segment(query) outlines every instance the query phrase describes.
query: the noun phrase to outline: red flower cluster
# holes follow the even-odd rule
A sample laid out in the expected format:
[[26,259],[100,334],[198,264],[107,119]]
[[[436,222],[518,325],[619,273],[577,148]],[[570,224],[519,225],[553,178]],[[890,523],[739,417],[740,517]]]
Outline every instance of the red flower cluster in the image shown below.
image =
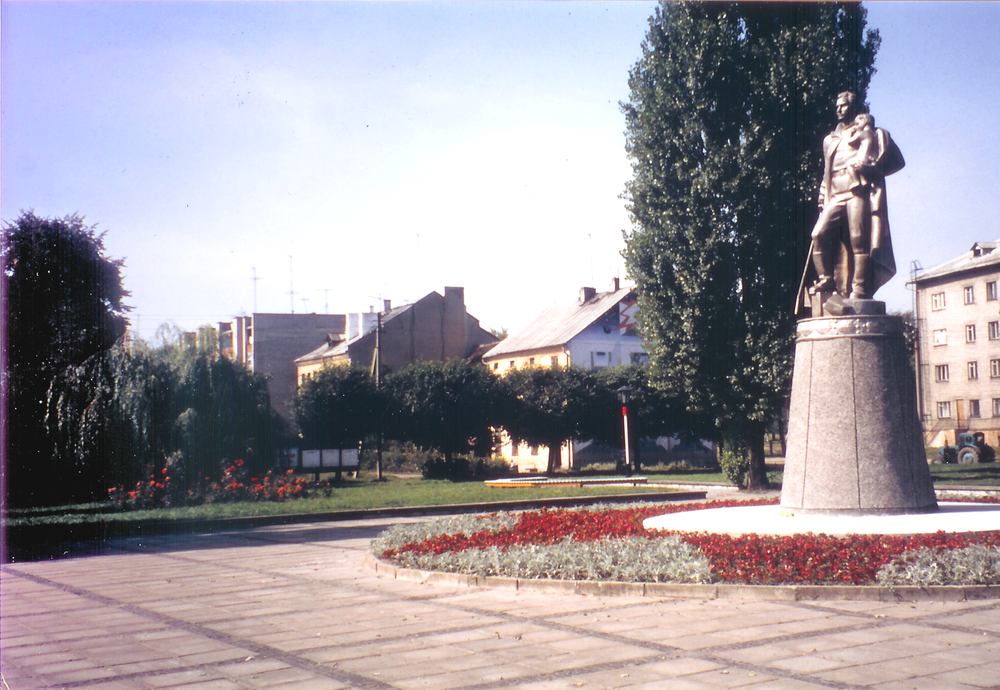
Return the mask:
[[599,511],[586,511],[562,509],[530,511],[523,512],[513,528],[494,531],[482,531],[469,535],[461,534],[443,535],[417,543],[407,544],[398,549],[386,551],[382,557],[389,558],[399,552],[440,553],[493,546],[504,548],[517,545],[543,545],[556,543],[568,537],[581,542],[594,541],[605,538],[621,538],[629,536],[650,536],[641,523],[647,518],[664,514],[704,509],[773,504],[775,500],[760,499],[748,501],[719,500],[702,503],[689,503],[618,508]]
[[137,482],[134,490],[126,491],[118,486],[109,489],[109,499],[123,509],[133,510],[163,508],[175,506],[243,502],[272,502],[306,497],[318,487],[309,478],[293,476],[293,471],[279,472],[269,471],[261,477],[249,477],[243,459],[238,459],[230,463],[223,463],[219,482],[207,477],[196,485],[186,489],[180,488],[178,480],[171,484],[172,467],[163,468],[158,475],[150,469],[149,479]]
[[905,536],[891,535],[852,535],[841,537],[807,534],[789,536],[751,535],[736,536],[699,533],[686,533],[679,536],[685,541],[701,549],[709,559],[713,573],[720,582],[755,584],[839,584],[860,585],[873,583],[879,569],[897,555],[922,548],[957,549],[971,545],[1000,546],[1000,532],[957,534],[938,532],[933,534]]
[[[1000,531],[966,534],[939,533],[909,536],[855,535],[843,537],[808,534],[788,536],[751,535],[734,536],[700,533],[673,533],[700,550],[705,554],[718,581],[736,584],[845,584],[860,585],[873,583],[880,568],[897,555],[920,548],[956,549],[976,544],[1000,548]],[[524,512],[514,527],[495,531],[484,530],[470,535],[460,534],[444,535],[385,551],[381,556],[389,560],[398,553],[438,554],[491,547],[505,549],[518,545],[548,545],[570,538],[582,542],[633,536],[661,538],[668,533],[650,533],[641,525],[644,519],[657,515],[702,509],[775,504],[776,500],[759,499],[748,501],[727,501],[618,508],[599,511],[584,511],[560,509]],[[1000,503],[1000,499],[992,498],[975,502]]]

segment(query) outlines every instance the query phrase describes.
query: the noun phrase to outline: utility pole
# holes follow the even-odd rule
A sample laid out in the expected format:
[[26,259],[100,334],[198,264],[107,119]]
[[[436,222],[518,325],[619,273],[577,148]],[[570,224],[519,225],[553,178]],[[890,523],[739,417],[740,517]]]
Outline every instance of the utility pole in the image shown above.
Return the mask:
[[381,322],[382,313],[380,310],[377,315],[377,323],[375,331],[375,346],[373,354],[372,373],[374,379],[376,392],[376,407],[378,411],[376,415],[377,463],[377,481],[383,481],[383,460],[382,456],[383,446],[383,431],[385,410],[382,403],[380,378],[380,355],[381,345],[380,338],[382,329]]
[[918,411],[922,434],[926,411],[923,397],[924,393],[922,382],[922,358],[921,345],[923,329],[916,280],[917,276],[923,269],[919,261],[913,260],[911,264],[911,282],[913,293],[914,343],[914,364],[916,383],[916,390],[918,405]]

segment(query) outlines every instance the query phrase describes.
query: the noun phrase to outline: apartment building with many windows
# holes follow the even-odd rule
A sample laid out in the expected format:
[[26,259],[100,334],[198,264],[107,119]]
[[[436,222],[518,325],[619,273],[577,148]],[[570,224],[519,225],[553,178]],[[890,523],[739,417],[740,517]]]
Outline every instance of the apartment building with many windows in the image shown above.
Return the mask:
[[1000,246],[1000,241],[975,244],[970,251],[957,258],[923,272],[910,282],[916,289],[917,359],[917,381],[925,443],[936,446],[955,443],[957,433],[965,431],[983,431],[990,446],[1000,447],[1000,300],[997,293],[1000,279]]

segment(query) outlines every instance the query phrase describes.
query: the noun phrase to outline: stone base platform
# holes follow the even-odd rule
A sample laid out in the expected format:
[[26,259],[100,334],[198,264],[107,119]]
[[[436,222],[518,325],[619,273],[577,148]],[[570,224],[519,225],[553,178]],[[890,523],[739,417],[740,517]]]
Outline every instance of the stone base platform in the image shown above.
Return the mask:
[[732,535],[752,534],[785,536],[808,533],[841,536],[852,534],[871,534],[894,535],[927,534],[940,531],[962,533],[1000,530],[1000,504],[950,503],[941,502],[937,512],[899,515],[851,515],[795,514],[780,506],[756,506],[710,509],[656,516],[645,520],[643,524],[647,529],[661,531],[704,532]]
[[842,315],[805,319],[798,323],[788,429],[788,442],[781,499],[782,507],[797,514],[874,515],[921,514],[935,511],[935,495],[923,445],[913,376],[909,368],[902,317],[884,315],[884,303],[868,300],[841,300]]

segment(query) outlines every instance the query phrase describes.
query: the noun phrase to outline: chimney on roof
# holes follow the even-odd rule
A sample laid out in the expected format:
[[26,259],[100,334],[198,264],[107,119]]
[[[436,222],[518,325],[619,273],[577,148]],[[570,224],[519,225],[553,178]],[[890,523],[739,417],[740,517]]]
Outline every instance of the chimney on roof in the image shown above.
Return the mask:
[[388,313],[391,309],[391,301],[392,300],[387,299],[383,300],[383,311]]
[[579,294],[579,304],[581,305],[585,304],[595,297],[596,293],[596,289],[592,287],[581,287]]
[[614,277],[612,280],[611,290],[616,293],[620,288],[620,281],[619,277]]

